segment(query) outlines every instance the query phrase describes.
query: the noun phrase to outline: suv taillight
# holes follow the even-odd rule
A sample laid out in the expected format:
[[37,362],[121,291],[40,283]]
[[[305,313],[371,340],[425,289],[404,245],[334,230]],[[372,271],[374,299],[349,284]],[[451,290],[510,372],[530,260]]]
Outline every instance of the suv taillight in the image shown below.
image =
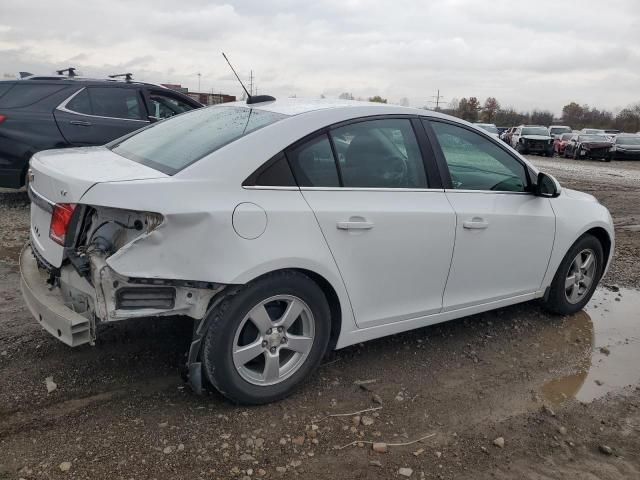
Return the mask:
[[2,123],[7,119],[6,115],[0,114],[0,123]]
[[59,203],[54,205],[51,219],[49,237],[56,243],[63,246],[65,242],[67,230],[71,220],[74,211],[76,207],[76,204],[66,203]]

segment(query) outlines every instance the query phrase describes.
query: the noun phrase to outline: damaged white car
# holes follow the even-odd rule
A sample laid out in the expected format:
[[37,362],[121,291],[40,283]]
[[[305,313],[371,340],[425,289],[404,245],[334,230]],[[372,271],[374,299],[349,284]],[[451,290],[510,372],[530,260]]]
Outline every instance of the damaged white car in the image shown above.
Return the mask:
[[190,384],[198,391],[206,379],[231,400],[252,405],[284,397],[316,368],[328,348],[340,348],[363,341],[517,303],[540,298],[549,310],[565,314],[580,310],[589,299],[613,255],[614,235],[610,213],[591,196],[560,187],[552,177],[539,172],[514,150],[466,122],[429,111],[362,102],[283,100],[266,97],[201,109],[163,121],[104,146],[40,152],[31,159],[29,194],[32,201],[30,239],[21,256],[22,290],[27,305],[45,330],[72,347],[97,341],[101,324],[134,318],[173,315],[196,321],[187,363]]

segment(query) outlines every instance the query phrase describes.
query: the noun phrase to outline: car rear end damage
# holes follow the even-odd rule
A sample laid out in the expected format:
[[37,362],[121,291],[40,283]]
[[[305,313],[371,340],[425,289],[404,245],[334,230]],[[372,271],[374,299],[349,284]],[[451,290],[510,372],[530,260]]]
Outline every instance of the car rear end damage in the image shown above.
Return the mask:
[[[84,204],[82,198],[91,187],[105,178],[120,179],[126,169],[112,164],[100,178],[74,178],[63,168],[56,169],[57,175],[48,175],[46,162],[34,156],[31,168],[33,180],[28,188],[31,201],[31,220],[30,241],[23,251],[21,257],[22,288],[25,299],[34,316],[46,330],[70,346],[92,343],[96,338],[96,324],[142,317],[183,315],[196,319],[203,318],[211,299],[224,286],[208,282],[177,280],[146,276],[143,270],[137,275],[123,275],[107,263],[110,257],[129,248],[134,243],[146,238],[163,225],[164,218],[160,213]],[[129,258],[129,271],[136,271],[134,256]],[[124,160],[138,169],[146,167]]]

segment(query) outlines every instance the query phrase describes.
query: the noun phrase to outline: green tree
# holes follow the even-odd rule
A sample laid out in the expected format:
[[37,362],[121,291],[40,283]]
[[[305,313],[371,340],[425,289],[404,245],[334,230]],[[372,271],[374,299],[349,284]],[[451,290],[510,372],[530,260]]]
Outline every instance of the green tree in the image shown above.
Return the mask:
[[562,111],[563,123],[564,123],[572,127],[572,128],[579,129],[584,127],[584,108],[575,102],[571,102],[563,107]]
[[488,123],[495,123],[496,118],[497,114],[500,109],[500,105],[495,97],[488,97],[485,101],[482,111],[481,118],[483,122]]
[[458,103],[458,107],[457,116],[461,118],[470,122],[478,122],[478,114],[481,107],[479,102],[476,97],[471,97],[468,99],[463,97]]
[[368,99],[370,102],[383,103],[387,104],[387,99],[385,99],[378,95],[371,97]]
[[545,111],[534,109],[530,116],[530,120],[532,124],[547,126],[552,125],[554,117],[553,113],[549,111]]
[[622,131],[631,133],[635,133],[640,131],[640,104],[635,104],[637,105],[630,106],[624,109],[619,112],[615,119],[615,126]]

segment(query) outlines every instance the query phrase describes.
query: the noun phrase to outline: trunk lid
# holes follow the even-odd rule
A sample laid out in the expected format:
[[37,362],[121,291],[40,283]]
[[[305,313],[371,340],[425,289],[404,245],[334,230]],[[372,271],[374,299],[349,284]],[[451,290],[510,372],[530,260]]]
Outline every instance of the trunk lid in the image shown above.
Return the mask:
[[78,203],[82,197],[93,185],[100,183],[157,178],[164,178],[168,175],[115,154],[105,147],[84,147],[77,148],[43,151],[35,154],[30,161],[29,195],[31,199],[31,225],[30,232],[31,242],[38,255],[53,267],[60,267],[63,259],[63,247],[52,240],[49,235],[53,208],[56,203]]

